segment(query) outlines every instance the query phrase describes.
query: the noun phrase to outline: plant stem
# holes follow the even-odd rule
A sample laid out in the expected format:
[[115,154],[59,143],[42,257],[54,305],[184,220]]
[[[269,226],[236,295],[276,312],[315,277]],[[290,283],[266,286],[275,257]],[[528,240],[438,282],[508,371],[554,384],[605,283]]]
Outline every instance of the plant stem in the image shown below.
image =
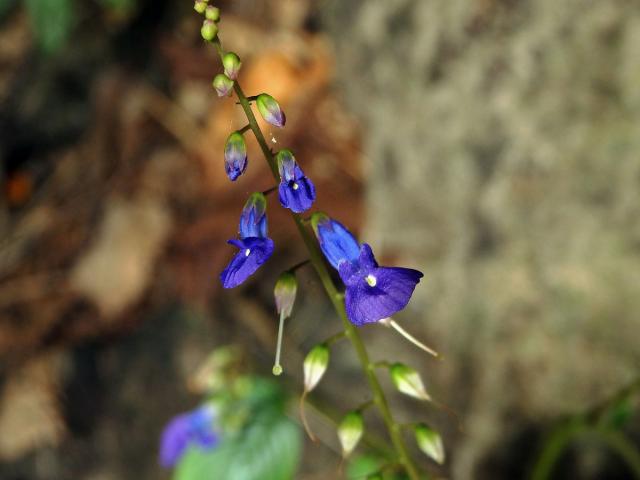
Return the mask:
[[574,418],[554,430],[546,442],[542,452],[532,471],[531,480],[549,480],[561,456],[572,442],[579,438],[589,436],[604,443],[625,462],[636,480],[640,480],[640,454],[634,444],[629,441],[625,435],[616,430],[589,425],[584,418]]
[[[400,462],[411,480],[421,480],[418,471],[409,454],[401,434],[400,426],[394,420],[383,390],[375,373],[375,368],[371,363],[366,349],[355,326],[347,318],[343,296],[339,292],[332,280],[323,260],[322,254],[317,243],[306,228],[300,215],[290,212],[310,256],[310,260],[320,279],[323,286],[342,322],[347,337],[353,345],[362,368],[373,394],[373,400],[381,414]],[[249,101],[236,80],[233,88],[246,115],[251,128],[276,181],[280,180],[274,156],[267,143],[250,106]],[[217,40],[214,44],[222,57],[223,52],[220,44]]]

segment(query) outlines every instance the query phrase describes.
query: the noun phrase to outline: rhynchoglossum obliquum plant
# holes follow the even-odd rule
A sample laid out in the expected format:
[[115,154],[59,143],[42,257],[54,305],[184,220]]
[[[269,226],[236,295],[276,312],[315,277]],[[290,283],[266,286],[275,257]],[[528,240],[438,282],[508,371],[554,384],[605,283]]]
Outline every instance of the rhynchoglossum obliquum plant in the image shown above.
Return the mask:
[[[310,350],[304,361],[304,387],[300,405],[301,416],[309,435],[314,438],[304,417],[305,397],[316,388],[328,367],[333,343],[346,338],[352,344],[371,391],[371,400],[349,409],[337,426],[337,433],[342,449],[343,458],[347,458],[357,446],[365,430],[364,409],[376,407],[387,429],[395,459],[376,473],[380,479],[388,468],[401,470],[412,480],[426,478],[426,474],[411,457],[402,430],[409,430],[421,450],[437,463],[444,463],[445,455],[440,435],[432,428],[421,422],[401,425],[395,420],[376,372],[377,368],[386,369],[397,391],[423,401],[431,401],[418,372],[406,365],[384,361],[372,362],[357,329],[365,324],[377,324],[394,329],[414,344],[435,357],[439,355],[407,333],[392,317],[407,306],[416,287],[423,275],[420,271],[408,268],[379,266],[371,248],[367,243],[360,243],[348,229],[337,220],[322,212],[315,212],[305,219],[301,215],[311,209],[316,198],[316,187],[290,149],[272,151],[265,139],[254,114],[253,106],[268,124],[281,128],[285,127],[286,116],[278,101],[266,92],[247,97],[239,84],[242,62],[237,54],[224,50],[218,36],[220,11],[205,0],[196,0],[195,10],[205,16],[201,30],[202,37],[217,50],[224,71],[214,76],[213,87],[221,99],[234,95],[247,118],[247,125],[229,134],[224,151],[224,170],[231,181],[236,181],[249,167],[245,136],[250,130],[258,143],[277,185],[265,192],[257,192],[250,195],[240,215],[237,239],[228,240],[238,250],[220,275],[224,288],[233,288],[240,285],[271,257],[275,246],[268,234],[267,217],[267,195],[277,190],[280,205],[288,209],[309,255],[308,261],[314,268],[342,324],[341,330]],[[301,263],[281,273],[274,290],[276,307],[281,319],[273,374],[281,375],[280,354],[284,320],[291,316],[298,287],[295,274]],[[345,288],[335,285],[324,260],[336,270]],[[171,464],[180,444],[167,453],[166,461]],[[198,437],[197,430],[188,437],[209,441],[209,437]]]

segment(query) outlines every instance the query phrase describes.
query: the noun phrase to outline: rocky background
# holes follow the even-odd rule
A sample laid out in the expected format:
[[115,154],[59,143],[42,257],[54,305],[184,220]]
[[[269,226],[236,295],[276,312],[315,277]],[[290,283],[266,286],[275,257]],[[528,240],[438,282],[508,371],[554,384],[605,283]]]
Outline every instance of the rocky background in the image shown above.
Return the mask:
[[350,107],[363,121],[366,162],[366,234],[378,248],[386,249],[404,263],[416,260],[427,276],[417,298],[403,318],[447,353],[447,365],[429,369],[435,383],[446,399],[465,413],[465,431],[457,443],[451,470],[454,478],[496,478],[496,474],[482,469],[487,457],[509,455],[509,439],[540,423],[589,406],[639,374],[640,354],[636,337],[640,329],[640,60],[640,4],[624,1],[532,1],[468,0],[424,1],[393,0],[382,2],[333,2],[325,17],[335,43],[338,79]]
[[[428,420],[442,430],[449,457],[443,469],[423,462],[444,479],[525,479],[547,434],[565,418],[596,407],[639,376],[640,361],[640,105],[640,4],[626,0],[458,0],[382,1],[238,0],[223,2],[222,42],[243,57],[243,89],[254,94],[265,90],[281,100],[289,118],[285,130],[266,132],[277,144],[291,147],[319,189],[318,207],[333,214],[371,243],[383,263],[418,267],[426,274],[410,306],[396,320],[445,355],[441,363],[424,356],[387,330],[374,327],[362,330],[374,357],[400,359],[421,369],[431,394],[458,414],[390,396],[401,420]],[[268,221],[279,250],[259,274],[238,290],[222,291],[216,277],[233,251],[223,243],[235,234],[238,214],[248,192],[270,188],[254,142],[249,142],[251,168],[235,186],[223,176],[222,147],[229,129],[243,126],[236,106],[215,99],[209,82],[218,70],[214,52],[202,44],[190,1],[129,0],[16,2],[0,2],[0,153],[3,191],[0,214],[0,478],[32,480],[169,478],[156,464],[158,436],[166,420],[195,403],[193,374],[211,349],[230,343],[243,347],[255,372],[270,374],[276,324],[270,290],[279,272],[305,257],[286,216],[274,209]],[[287,329],[284,384],[293,396],[300,392],[300,355],[339,328],[312,272],[303,270],[298,316]],[[338,349],[317,400],[341,412],[367,398],[355,360],[347,345]],[[559,466],[557,478],[587,479],[632,478],[619,459],[596,441],[572,447]],[[335,478],[337,441],[331,427],[310,412],[322,444],[306,444],[300,480]],[[638,416],[626,426],[632,440],[640,444]]]

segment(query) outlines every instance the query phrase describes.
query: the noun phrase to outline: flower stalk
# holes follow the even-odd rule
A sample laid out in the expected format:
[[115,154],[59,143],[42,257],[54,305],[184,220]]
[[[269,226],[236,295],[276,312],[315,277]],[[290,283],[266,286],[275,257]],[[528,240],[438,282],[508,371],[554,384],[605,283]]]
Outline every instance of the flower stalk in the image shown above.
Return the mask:
[[[363,372],[367,380],[373,396],[373,401],[380,413],[387,429],[399,461],[411,480],[420,480],[420,476],[417,468],[410,456],[403,438],[399,424],[394,420],[386,397],[375,372],[375,368],[371,362],[368,353],[356,328],[349,320],[347,316],[344,301],[344,295],[340,294],[331,277],[324,263],[322,253],[314,237],[305,226],[303,219],[298,213],[289,212],[309,253],[310,260],[335,310],[342,322],[345,334],[354,348]],[[251,108],[249,99],[245,95],[237,80],[233,85],[233,89],[246,116],[252,131],[268,164],[274,178],[279,183],[280,177],[276,160],[258,124],[255,116]],[[224,53],[217,37],[213,42],[222,61]]]

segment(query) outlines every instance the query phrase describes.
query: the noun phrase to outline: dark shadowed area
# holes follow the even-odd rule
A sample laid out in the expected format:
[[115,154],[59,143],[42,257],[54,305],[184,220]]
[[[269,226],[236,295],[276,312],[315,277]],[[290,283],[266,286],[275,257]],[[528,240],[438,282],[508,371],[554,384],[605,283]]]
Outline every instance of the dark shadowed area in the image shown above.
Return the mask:
[[[408,307],[394,319],[445,357],[437,362],[382,325],[366,325],[360,331],[374,361],[399,360],[418,369],[435,404],[400,396],[382,371],[380,377],[399,423],[426,421],[441,433],[447,454],[443,466],[431,461],[406,437],[412,454],[431,479],[640,479],[640,11],[639,3],[626,0],[352,0],[221,0],[220,40],[243,59],[239,80],[248,96],[266,92],[279,100],[288,120],[283,130],[260,122],[272,149],[290,148],[319,192],[314,209],[328,211],[373,247],[381,264],[417,268],[425,274]],[[278,324],[272,288],[280,273],[308,257],[293,223],[274,195],[268,196],[269,233],[277,248],[267,263],[239,288],[223,290],[218,276],[236,251],[225,242],[237,236],[239,215],[250,192],[269,190],[275,183],[253,137],[246,133],[249,163],[246,173],[233,183],[225,176],[223,154],[226,137],[247,123],[234,98],[217,99],[210,80],[222,70],[216,51],[199,36],[202,20],[189,0],[0,0],[0,478],[8,480],[121,480],[173,478],[158,462],[159,435],[170,418],[197,405],[203,394],[202,373],[211,352],[228,345],[239,351],[243,371],[274,380],[289,397],[286,414],[299,425],[297,402],[303,388],[302,360],[309,349],[342,328],[312,267],[298,269],[298,299],[285,329],[281,377],[271,376]],[[319,442],[305,440],[296,480],[359,478],[353,469],[340,470],[340,447],[332,421],[371,397],[352,348],[343,341],[334,344],[328,373],[310,397],[307,414]],[[390,447],[381,421],[367,412],[367,445],[379,453]],[[203,480],[228,478],[220,471]]]

